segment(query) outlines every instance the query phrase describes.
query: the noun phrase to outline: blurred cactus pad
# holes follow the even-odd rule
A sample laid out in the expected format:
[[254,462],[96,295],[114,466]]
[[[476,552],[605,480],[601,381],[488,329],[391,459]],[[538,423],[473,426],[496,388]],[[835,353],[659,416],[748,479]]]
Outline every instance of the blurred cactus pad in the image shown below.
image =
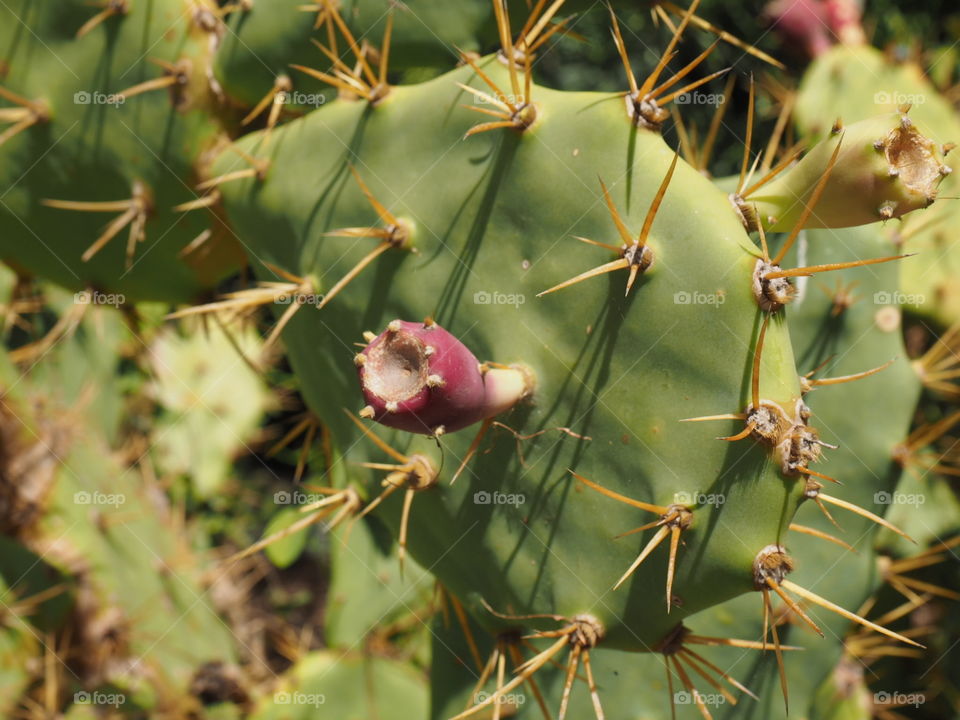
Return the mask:
[[960,10],[947,0],[910,5],[884,0],[649,0],[5,0],[0,14],[0,719],[341,720],[873,720],[960,720],[960,167]]

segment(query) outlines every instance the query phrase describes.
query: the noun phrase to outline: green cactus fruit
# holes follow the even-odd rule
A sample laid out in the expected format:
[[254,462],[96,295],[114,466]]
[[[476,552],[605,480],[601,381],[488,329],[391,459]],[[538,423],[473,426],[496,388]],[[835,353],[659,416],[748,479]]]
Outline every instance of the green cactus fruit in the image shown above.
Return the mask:
[[[797,95],[795,121],[802,138],[818,138],[828,131],[829,118],[841,117],[847,124],[890,112],[903,105],[911,105],[910,116],[946,154],[960,136],[960,118],[950,103],[925,77],[920,67],[911,62],[895,63],[878,50],[866,45],[845,46],[840,45],[822,54],[811,64],[804,76]],[[925,212],[907,216],[901,225],[892,224],[885,230],[903,251],[918,253],[918,261],[901,265],[901,302],[911,313],[944,328],[960,319],[960,285],[956,280],[960,259],[953,237],[960,224],[960,210],[954,201],[936,204]],[[946,197],[956,196],[960,187],[960,177],[954,174],[944,179],[939,192]]]
[[5,193],[0,210],[3,233],[0,254],[11,265],[74,290],[92,289],[128,300],[187,301],[238,266],[240,248],[215,209],[186,213],[173,208],[198,199],[192,186],[201,179],[211,155],[225,140],[215,112],[218,101],[208,75],[217,24],[214,3],[174,0],[152,3],[113,1],[101,9],[80,0],[57,4],[0,8],[6,74],[0,86],[5,121],[12,123],[0,137],[0,163]]
[[[794,166],[768,179],[769,175],[732,196],[733,202],[752,228],[760,219],[768,231],[787,231],[802,219],[805,228],[839,228],[868,224],[882,219],[888,220],[930,205],[935,200],[939,183],[952,170],[943,163],[939,146],[922,132],[905,112],[868,118],[849,125],[836,125],[828,138],[818,143]],[[814,201],[817,207],[809,215],[806,210]],[[826,176],[830,178],[822,185],[817,181]]]

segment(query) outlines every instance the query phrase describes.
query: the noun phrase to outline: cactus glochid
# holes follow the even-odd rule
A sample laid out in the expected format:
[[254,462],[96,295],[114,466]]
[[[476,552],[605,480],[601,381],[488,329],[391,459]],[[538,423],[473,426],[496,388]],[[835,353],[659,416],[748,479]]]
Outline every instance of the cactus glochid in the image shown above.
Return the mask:
[[[960,134],[957,107],[908,66],[891,64],[870,47],[848,0],[777,0],[768,12],[815,57],[796,87],[791,69],[708,20],[718,3],[654,1],[652,25],[629,2],[466,0],[238,0],[67,0],[0,8],[0,256],[10,269],[0,422],[0,525],[22,554],[0,564],[0,591],[26,620],[0,624],[0,655],[36,655],[33,626],[64,646],[76,693],[115,687],[131,696],[121,714],[188,717],[309,717],[323,705],[345,717],[505,718],[750,717],[869,718],[867,679],[854,661],[923,657],[922,609],[960,594],[912,574],[950,559],[960,518],[947,477],[960,474],[960,454],[948,444],[959,421],[960,288],[952,268],[960,219],[948,154]],[[0,672],[0,711],[43,717],[84,711],[24,661],[24,672]],[[250,522],[200,516],[259,508],[257,492],[287,473],[295,491],[279,490],[259,541],[246,536]],[[939,528],[887,506],[922,482],[944,495]],[[71,494],[123,490],[138,501],[132,517],[71,504]],[[867,102],[865,96],[895,90],[930,102]],[[28,596],[9,585],[32,562]],[[73,428],[88,403],[102,424]],[[164,636],[173,611],[191,633]],[[259,617],[271,603],[291,621]],[[92,392],[75,375],[97,379]]]

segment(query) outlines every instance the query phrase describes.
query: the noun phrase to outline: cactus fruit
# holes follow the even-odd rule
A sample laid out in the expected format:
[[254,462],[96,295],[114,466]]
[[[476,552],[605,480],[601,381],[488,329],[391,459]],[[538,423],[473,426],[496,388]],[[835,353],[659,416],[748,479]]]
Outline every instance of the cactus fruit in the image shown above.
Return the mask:
[[[704,19],[710,8],[654,3],[664,49],[641,74],[636,14],[624,3],[413,0],[397,7],[379,0],[110,1],[91,5],[72,0],[62,8],[0,9],[8,58],[0,68],[0,148],[9,195],[0,195],[1,254],[15,270],[2,276],[8,350],[0,356],[0,516],[5,532],[0,588],[10,612],[0,627],[0,652],[24,661],[22,673],[0,668],[0,712],[91,717],[74,692],[120,692],[115,715],[246,718],[331,716],[463,720],[476,717],[851,718],[884,711],[856,663],[887,662],[945,644],[920,618],[960,598],[942,566],[958,543],[959,507],[943,477],[958,474],[957,347],[951,280],[929,245],[952,257],[954,175],[945,160],[959,123],[949,102],[863,104],[863,93],[911,71],[877,67],[880,80],[859,78],[842,64],[854,56],[876,61],[843,0],[772,8],[817,57],[796,95],[782,88],[772,137],[754,152],[774,81],[750,82],[745,108],[732,98],[746,62],[770,58]],[[613,67],[619,90],[585,92],[552,74],[562,53],[591,53],[594,79]],[[700,149],[686,101],[727,83]],[[889,505],[895,493],[941,497],[935,520]],[[724,112],[747,116],[743,141],[720,149]],[[852,47],[835,49],[806,22],[819,13]],[[607,45],[576,48],[602,22]],[[120,507],[82,501],[85,496],[131,498]],[[727,68],[724,42],[745,51]],[[711,177],[736,156],[736,176]],[[105,292],[123,309],[94,307]],[[282,485],[270,508],[259,491]],[[932,302],[901,301],[907,288]],[[261,343],[256,321],[272,322]]]
[[[819,55],[806,72],[797,93],[796,126],[804,138],[819,138],[827,131],[822,118],[839,116],[847,123],[876,118],[903,105],[910,105],[910,117],[945,155],[960,136],[960,121],[954,108],[924,76],[921,69],[911,62],[899,63],[889,60],[879,51],[862,42],[835,46]],[[945,327],[960,319],[960,290],[955,282],[956,244],[950,241],[952,229],[959,223],[956,202],[935,203],[928,211],[904,218],[902,224],[888,226],[884,231],[902,250],[918,253],[918,260],[901,266],[902,273],[900,291],[910,312]],[[940,183],[940,192],[947,197],[955,197],[960,181],[952,174]],[[864,71],[851,72],[854,65]]]
[[851,125],[836,125],[831,132],[832,137],[817,144],[796,165],[759,186],[760,182],[735,197],[738,207],[746,214],[753,210],[762,218],[768,230],[781,231],[791,229],[809,204],[805,188],[815,188],[820,177],[830,176],[817,200],[815,212],[806,218],[805,227],[844,227],[867,224],[880,219],[891,219],[932,204],[936,197],[937,187],[950,168],[942,162],[938,146],[920,131],[906,113],[864,119]]
[[355,357],[364,397],[367,403],[360,415],[390,427],[416,433],[439,435],[445,432],[453,432],[508,410],[533,391],[533,382],[528,372],[519,367],[498,367],[480,363],[464,344],[434,322],[414,323],[394,320]]

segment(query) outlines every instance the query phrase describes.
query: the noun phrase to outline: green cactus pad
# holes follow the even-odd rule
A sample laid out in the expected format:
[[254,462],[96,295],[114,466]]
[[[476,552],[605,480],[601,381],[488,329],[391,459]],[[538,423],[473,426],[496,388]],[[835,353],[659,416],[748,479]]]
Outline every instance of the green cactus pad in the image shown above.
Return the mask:
[[[748,286],[759,252],[742,230],[725,196],[680,162],[649,234],[654,262],[624,299],[625,274],[592,280],[537,300],[535,294],[609,259],[603,251],[578,244],[571,235],[618,243],[615,226],[598,190],[597,175],[609,181],[613,202],[636,233],[674,155],[657,134],[633,129],[617,97],[533,89],[537,120],[520,136],[508,130],[462,139],[478,116],[458,106],[472,99],[455,82],[480,82],[471,68],[463,68],[422,85],[396,88],[374,109],[361,102],[337,102],[273,132],[269,150],[272,171],[263,182],[232,183],[223,193],[237,229],[263,260],[314,282],[319,293],[329,288],[374,246],[374,241],[323,237],[338,228],[376,224],[376,217],[348,171],[348,162],[391,213],[409,226],[414,253],[389,251],[317,313],[307,307],[294,315],[283,336],[310,407],[329,422],[339,444],[357,459],[382,462],[381,454],[343,419],[342,408],[356,409],[360,395],[349,350],[364,329],[379,329],[394,318],[434,317],[483,359],[525,363],[538,377],[534,403],[502,419],[520,433],[547,431],[524,445],[525,465],[504,429],[489,455],[488,443],[453,488],[446,485],[473,438],[470,430],[443,437],[443,462],[436,444],[378,430],[404,452],[422,452],[444,469],[438,488],[416,494],[410,524],[410,551],[493,627],[504,626],[480,602],[502,613],[549,612],[570,616],[590,610],[607,628],[607,646],[647,650],[685,615],[750,589],[753,556],[782,535],[801,489],[795,479],[782,477],[764,449],[751,441],[731,445],[715,439],[738,432],[738,422],[680,423],[683,418],[741,411],[747,406],[755,343],[762,318]],[[654,519],[576,484],[567,467],[609,488],[645,502],[696,506],[677,569],[678,606],[668,616],[662,591],[667,553],[658,551],[619,592],[607,592],[643,547],[642,539],[616,540],[611,536]],[[766,334],[760,382],[762,396],[791,409],[800,393],[785,327],[774,317]],[[500,63],[487,60],[482,69],[504,86],[509,81]],[[396,526],[400,502],[385,501],[385,518]],[[232,170],[232,154],[222,156],[214,172]],[[518,504],[482,504],[496,492]],[[242,149],[257,152],[259,137],[241,140]],[[335,148],[321,157],[304,152],[311,147]],[[567,425],[579,438],[551,428]],[[559,313],[562,332],[551,333]]]
[[[152,3],[130,2],[126,13],[112,15],[80,37],[75,34],[98,13],[96,7],[80,0],[56,4],[31,4],[15,11],[9,4],[0,9],[0,42],[8,72],[2,82],[5,108],[34,112],[38,121],[15,136],[8,137],[0,149],[4,196],[0,209],[3,226],[0,254],[8,263],[76,291],[91,288],[129,300],[187,301],[234,269],[239,263],[239,247],[222,220],[208,210],[186,213],[172,211],[175,206],[199,197],[192,187],[200,180],[210,154],[224,138],[215,113],[217,101],[207,78],[212,36],[207,24],[213,4],[168,0]],[[120,94],[144,82],[165,77],[178,78],[177,86],[125,97]],[[119,232],[85,262],[81,256],[121,217],[127,222]],[[180,256],[189,243],[209,230],[209,238],[202,249]],[[89,212],[62,203],[115,203],[111,206],[89,206]],[[174,76],[150,60],[179,65]],[[10,93],[34,104],[24,109]],[[141,203],[129,209],[116,204],[124,200]],[[137,224],[143,222],[142,240],[137,241]],[[128,260],[128,237],[132,235],[132,256]]]

